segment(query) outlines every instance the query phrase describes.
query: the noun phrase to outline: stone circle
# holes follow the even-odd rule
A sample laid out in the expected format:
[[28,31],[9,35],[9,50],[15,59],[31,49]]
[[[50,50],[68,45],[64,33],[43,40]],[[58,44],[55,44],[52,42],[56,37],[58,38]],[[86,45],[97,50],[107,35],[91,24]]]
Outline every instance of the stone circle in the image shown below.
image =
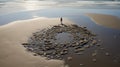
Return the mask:
[[70,54],[74,54],[81,55],[86,48],[90,48],[92,46],[97,44],[96,35],[95,35],[88,30],[87,29],[86,27],[82,27],[74,24],[68,25],[62,24],[64,25],[57,25],[53,26],[48,29],[44,29],[36,32],[29,38],[27,43],[22,43],[22,44],[27,50],[28,51],[32,52],[33,54],[34,52],[34,56],[40,56],[47,57],[49,59],[59,59],[61,60],[65,58],[63,57]]

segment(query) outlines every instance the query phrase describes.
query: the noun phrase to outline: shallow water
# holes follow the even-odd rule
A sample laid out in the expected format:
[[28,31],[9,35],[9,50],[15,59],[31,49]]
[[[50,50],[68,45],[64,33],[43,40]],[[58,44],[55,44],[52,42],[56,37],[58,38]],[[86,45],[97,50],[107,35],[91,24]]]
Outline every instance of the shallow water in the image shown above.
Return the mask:
[[73,39],[72,35],[68,33],[62,32],[64,33],[60,33],[56,35],[56,37],[57,41],[55,42],[60,43],[71,42]]
[[[113,8],[109,6],[107,10],[107,8],[103,8],[97,9],[98,5],[95,9],[93,8],[84,8],[86,9],[79,7],[57,7],[51,8],[53,7],[45,6],[41,7],[41,10],[39,6],[38,8],[34,5],[35,7],[27,7],[27,9],[23,7],[24,5],[22,7],[20,6],[22,2],[17,2],[16,5],[14,2],[6,2],[5,5],[4,3],[0,9],[0,24],[1,26],[9,23],[14,21],[23,20],[31,19],[36,18],[42,17],[55,18],[63,17],[63,22],[65,17],[77,24],[83,26],[87,27],[87,29],[91,31],[96,34],[97,34],[97,37],[102,41],[100,42],[101,46],[100,47],[96,47],[96,46],[89,48],[83,52],[83,55],[69,55],[67,56],[71,56],[74,58],[70,61],[69,62],[66,58],[65,61],[65,63],[69,65],[67,66],[74,67],[78,67],[82,66],[87,67],[119,67],[120,65],[120,52],[119,54],[120,48],[120,31],[119,29],[115,29],[99,25],[95,24],[89,17],[84,14],[88,13],[92,13],[105,14],[116,16],[119,18],[120,18],[120,9],[111,9]],[[30,60],[30,62],[26,63],[23,64],[27,65],[29,67],[31,65],[38,67],[40,66],[43,67],[51,61],[44,63],[43,62],[43,66],[40,65],[35,60],[39,61],[38,58],[36,58],[34,59],[32,58],[31,60],[30,58],[26,60],[20,60],[21,62],[24,61],[28,61]],[[95,51],[99,52],[98,53],[97,56],[93,57],[91,54]],[[7,67],[7,65],[6,63],[2,61],[0,64],[2,66]],[[2,36],[0,36],[0,38],[4,38],[0,40],[3,41],[6,39]],[[11,7],[15,6],[13,7],[15,8],[11,9],[9,5],[14,4],[13,3],[15,4],[13,5]],[[12,61],[12,57],[11,59],[6,59],[11,63],[10,61]],[[10,36],[10,35],[14,36],[11,30],[11,34],[7,35]],[[111,56],[106,56],[106,53],[109,53],[110,55]],[[98,60],[95,62],[91,61],[94,59]],[[19,6],[19,8],[16,8],[15,5]],[[25,53],[27,53],[27,51],[26,51],[22,48]],[[24,63],[22,63],[18,64],[21,65],[18,67],[22,67],[20,66]],[[20,34],[15,34],[19,37]],[[5,54],[1,50],[2,53],[0,54],[2,56],[1,54]],[[52,66],[55,66],[53,62],[50,62],[54,65]],[[12,52],[10,52],[4,51],[8,53],[7,54]],[[38,9],[34,9],[32,9],[36,7],[37,8]],[[32,62],[32,60],[34,60],[35,62]],[[21,47],[18,49],[21,50]],[[32,55],[30,52],[30,56]],[[30,1],[29,4],[27,5],[30,5]],[[11,38],[7,39],[10,40]],[[29,54],[28,52],[27,57]],[[25,58],[24,56],[22,59]],[[53,2],[50,3],[53,4]],[[47,22],[47,23],[51,24],[48,22]],[[26,37],[25,37],[26,39],[28,38]],[[7,49],[9,47],[8,45]],[[11,11],[8,10],[10,9]],[[19,45],[21,44],[16,44]],[[17,54],[19,55],[18,52]],[[56,62],[59,63],[58,61]],[[8,5],[6,5],[7,3]],[[14,38],[13,40],[15,40]],[[9,41],[8,43],[10,43]],[[15,53],[14,51],[13,53]],[[41,60],[40,62],[42,62]],[[16,63],[15,65],[17,65]],[[59,65],[61,64],[57,64]],[[9,32],[10,34],[10,31]],[[18,57],[19,59],[19,56]],[[8,64],[9,66],[9,63]],[[37,65],[34,65],[35,64]]]

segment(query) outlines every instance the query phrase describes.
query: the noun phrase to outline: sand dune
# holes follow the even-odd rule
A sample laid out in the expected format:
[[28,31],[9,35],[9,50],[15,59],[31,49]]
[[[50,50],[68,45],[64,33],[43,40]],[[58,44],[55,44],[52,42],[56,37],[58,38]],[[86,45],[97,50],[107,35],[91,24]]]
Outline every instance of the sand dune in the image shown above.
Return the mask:
[[[8,24],[1,26],[0,27],[0,67],[49,67],[47,66],[52,67],[64,67],[64,61],[56,60],[46,60],[45,58],[38,56],[34,56],[30,53],[24,50],[26,49],[21,45],[21,43],[26,42],[30,35],[34,32],[40,29],[42,29],[48,27],[52,25],[55,25],[60,23],[58,18],[39,18],[35,19],[25,20],[12,22]],[[67,24],[73,23],[67,19],[64,19],[64,23]]]
[[102,25],[106,27],[117,29],[120,29],[120,18],[119,18],[115,16],[102,14],[90,13],[85,14],[90,17],[96,24]]

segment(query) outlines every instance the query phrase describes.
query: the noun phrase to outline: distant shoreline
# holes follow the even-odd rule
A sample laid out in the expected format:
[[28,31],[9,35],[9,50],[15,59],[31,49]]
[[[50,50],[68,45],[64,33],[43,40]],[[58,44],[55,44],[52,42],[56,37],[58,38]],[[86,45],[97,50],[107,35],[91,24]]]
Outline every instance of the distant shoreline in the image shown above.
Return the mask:
[[118,16],[107,15],[103,14],[91,13],[86,13],[87,16],[91,18],[91,20],[95,22],[95,23],[109,28],[120,29],[120,18],[116,17]]

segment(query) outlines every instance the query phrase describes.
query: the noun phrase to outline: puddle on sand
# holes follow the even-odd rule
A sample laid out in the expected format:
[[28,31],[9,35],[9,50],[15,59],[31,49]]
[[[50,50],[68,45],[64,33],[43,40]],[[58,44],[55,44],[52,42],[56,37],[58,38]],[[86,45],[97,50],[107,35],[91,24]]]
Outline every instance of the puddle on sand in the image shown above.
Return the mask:
[[56,35],[56,42],[59,43],[64,43],[69,42],[73,40],[73,38],[72,34],[63,32]]

